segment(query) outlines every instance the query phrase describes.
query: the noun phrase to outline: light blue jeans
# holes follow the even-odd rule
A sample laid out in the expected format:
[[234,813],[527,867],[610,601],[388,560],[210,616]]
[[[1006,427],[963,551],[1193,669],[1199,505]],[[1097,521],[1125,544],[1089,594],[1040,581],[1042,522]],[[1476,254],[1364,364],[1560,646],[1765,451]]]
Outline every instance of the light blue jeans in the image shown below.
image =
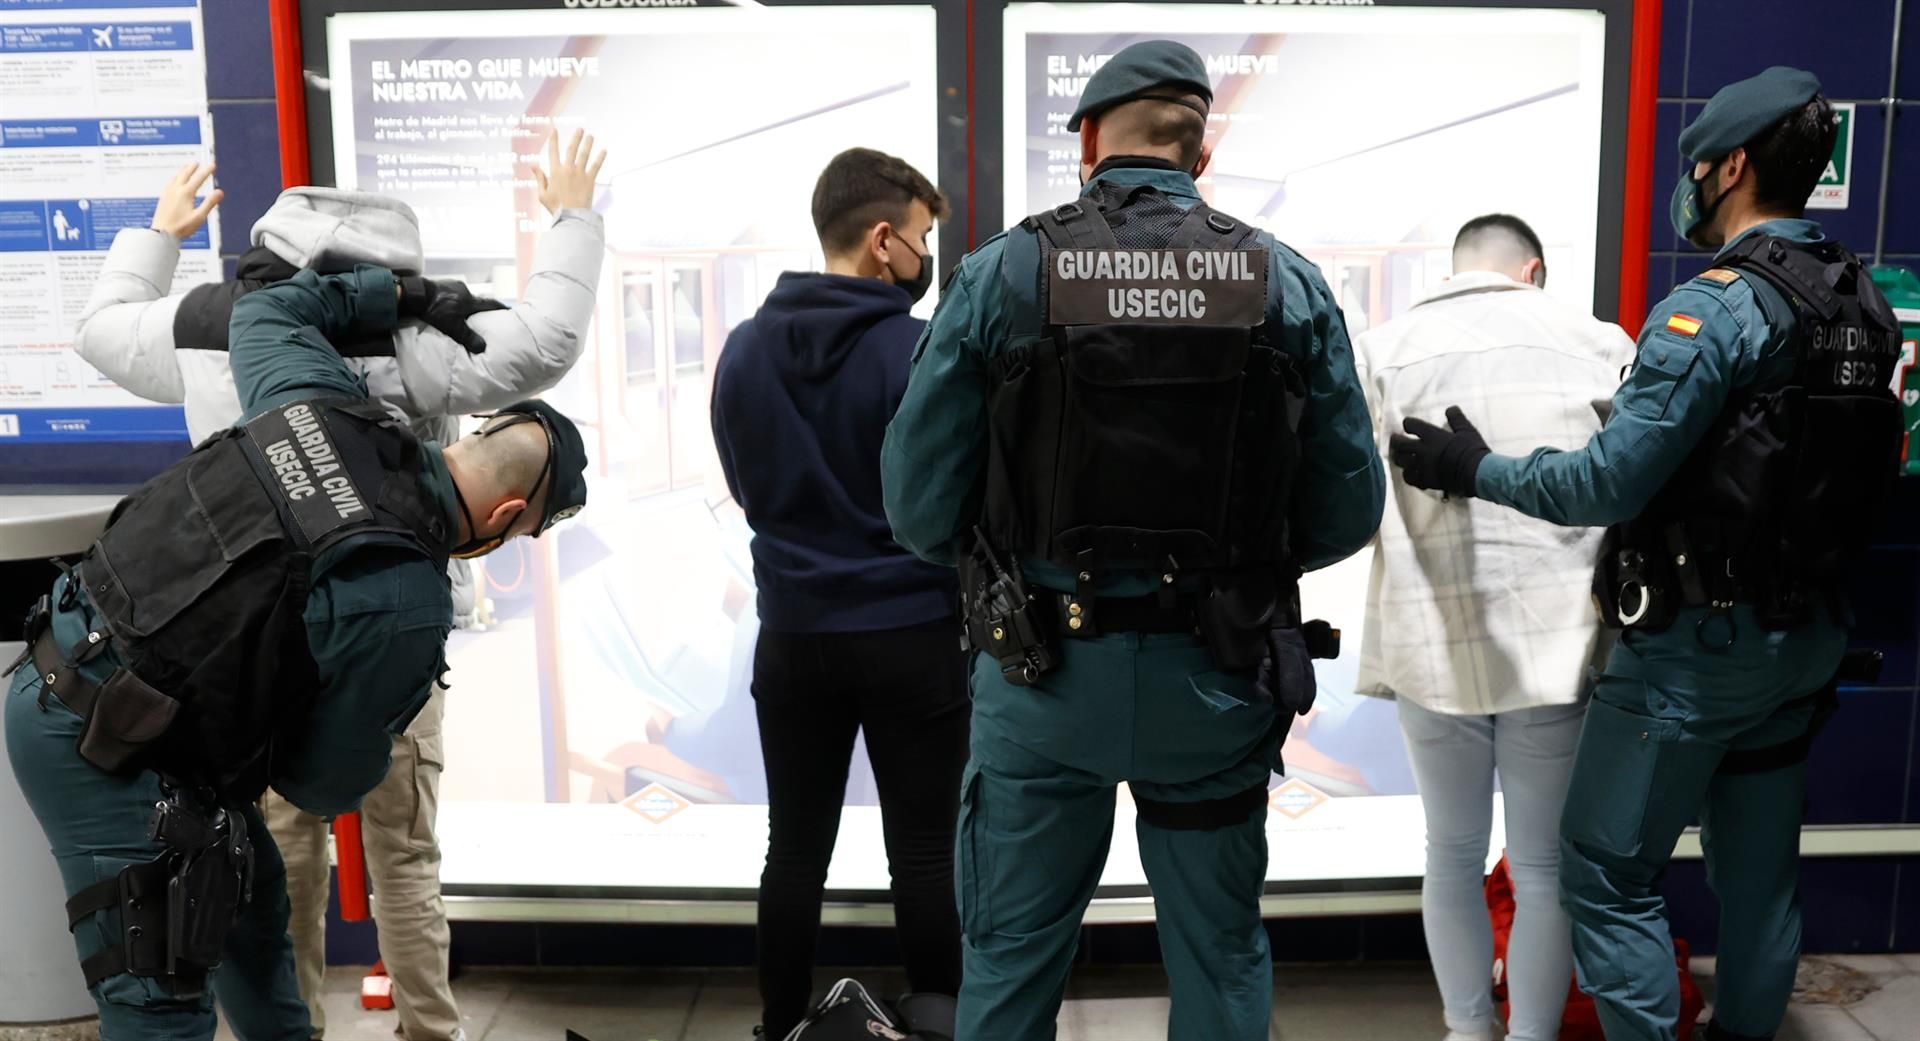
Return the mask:
[[1426,817],[1427,849],[1422,905],[1425,934],[1449,1029],[1467,1033],[1490,1032],[1496,1019],[1491,990],[1493,939],[1484,890],[1496,773],[1504,801],[1507,854],[1517,907],[1504,968],[1511,1002],[1507,1037],[1512,1041],[1555,1041],[1572,979],[1570,924],[1558,898],[1559,828],[1585,710],[1585,704],[1536,708],[1493,715],[1447,715],[1425,710],[1404,697],[1397,699],[1402,727]]

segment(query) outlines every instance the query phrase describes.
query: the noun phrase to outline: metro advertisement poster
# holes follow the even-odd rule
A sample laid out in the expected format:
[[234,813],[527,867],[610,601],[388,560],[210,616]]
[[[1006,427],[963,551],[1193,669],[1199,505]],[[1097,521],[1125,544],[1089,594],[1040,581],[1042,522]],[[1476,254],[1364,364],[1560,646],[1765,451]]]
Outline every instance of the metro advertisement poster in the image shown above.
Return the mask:
[[[551,131],[585,127],[609,153],[597,202],[609,238],[595,317],[579,365],[548,397],[580,423],[591,454],[589,508],[545,540],[520,540],[483,561],[481,626],[452,634],[441,811],[445,881],[456,893],[523,885],[746,898],[757,885],[766,838],[766,787],[750,689],[757,621],[747,525],[720,477],[708,420],[709,380],[729,330],[753,312],[781,271],[821,266],[808,208],[815,176],[835,153],[858,144],[897,154],[932,177],[936,169],[935,29],[932,7],[884,6],[336,15],[328,23],[332,138],[338,184],[397,195],[420,214],[431,274],[457,275],[511,299],[547,219],[534,200],[530,170]],[[1063,129],[1085,78],[1107,55],[1143,36],[1172,35],[1194,45],[1215,69],[1214,167],[1201,186],[1218,207],[1272,229],[1325,269],[1355,332],[1397,313],[1444,275],[1453,230],[1480,211],[1521,211],[1547,238],[1556,294],[1591,296],[1596,186],[1541,175],[1544,154],[1561,170],[1597,167],[1600,16],[1592,13],[1309,9],[1229,5],[1014,5],[1006,9],[1006,191],[1009,222],[1077,191],[1078,140]],[[1319,705],[1296,724],[1270,798],[1271,879],[1280,882],[1420,875],[1422,822],[1392,703],[1354,693],[1370,551],[1309,579],[1306,610],[1343,628],[1345,655],[1319,666]],[[828,886],[837,892],[888,888],[875,786],[858,748]],[[1130,826],[1117,827],[1104,884],[1144,884]],[[1463,151],[1484,157],[1469,174],[1440,175]],[[1446,96],[1409,87],[1429,78],[1450,83]]]

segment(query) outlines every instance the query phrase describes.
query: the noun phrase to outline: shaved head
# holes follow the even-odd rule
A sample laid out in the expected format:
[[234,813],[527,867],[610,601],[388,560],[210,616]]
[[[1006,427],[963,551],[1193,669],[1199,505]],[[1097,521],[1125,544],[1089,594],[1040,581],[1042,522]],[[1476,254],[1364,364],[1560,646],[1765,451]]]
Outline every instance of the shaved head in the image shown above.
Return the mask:
[[1192,170],[1200,161],[1208,121],[1202,113],[1209,107],[1205,98],[1190,94],[1182,95],[1169,88],[1168,96],[1182,98],[1198,108],[1167,100],[1142,98],[1124,102],[1088,118],[1097,123],[1101,158],[1116,155],[1144,155],[1168,159],[1182,170]]
[[444,458],[461,495],[473,513],[473,520],[485,531],[492,527],[483,519],[524,500],[525,507],[513,521],[509,534],[527,534],[535,528],[553,484],[551,474],[542,482],[548,466],[550,445],[542,423],[514,415],[504,415],[489,419],[479,432],[463,438],[444,449]]
[[543,427],[538,421],[526,421],[524,417],[502,416],[490,420],[484,429],[488,434],[478,441],[476,460],[494,485],[502,491],[513,491],[523,495],[532,490],[546,468],[550,444]]
[[1490,214],[1470,220],[1458,233],[1452,251],[1453,272],[1457,275],[1469,271],[1490,271],[1505,274],[1515,280],[1545,286],[1544,248],[1538,236],[1522,219],[1506,214]]

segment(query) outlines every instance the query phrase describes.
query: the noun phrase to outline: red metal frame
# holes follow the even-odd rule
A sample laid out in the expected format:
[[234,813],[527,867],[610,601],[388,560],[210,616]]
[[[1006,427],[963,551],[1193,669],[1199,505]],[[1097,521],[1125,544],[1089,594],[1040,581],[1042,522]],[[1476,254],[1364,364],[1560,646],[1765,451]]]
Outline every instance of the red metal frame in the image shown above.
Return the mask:
[[1617,321],[1629,334],[1637,336],[1647,310],[1647,279],[1656,135],[1658,76],[1661,23],[1661,0],[1637,0],[1633,6],[1632,46],[1630,51],[1628,117],[1624,182],[1624,221],[1621,237],[1620,294]]
[[336,818],[333,825],[334,849],[338,871],[337,885],[342,919],[348,921],[364,921],[370,917],[369,893],[359,816],[356,812]]
[[299,0],[271,0],[269,13],[283,188],[307,185],[311,180],[304,91],[304,69],[300,29]]
[[[1636,335],[1646,310],[1646,287],[1657,110],[1658,63],[1660,50],[1661,0],[1639,0],[1634,4],[1629,73],[1629,104],[1624,181],[1624,216],[1621,241],[1619,324]],[[269,0],[283,187],[301,186],[310,182],[302,54],[299,24],[299,0]],[[974,0],[965,2],[967,201],[966,233],[969,249],[976,245],[973,216],[975,176]]]
[[[1654,156],[1661,18],[1661,0],[1639,0],[1634,4],[1629,76],[1629,106],[1624,179],[1624,221],[1621,233],[1619,324],[1636,336],[1645,313]],[[311,178],[307,128],[299,0],[270,0],[270,20],[283,187],[307,185]],[[348,920],[365,920],[370,914],[358,816],[350,813],[334,821],[342,917]],[[973,214],[974,196],[974,0],[966,0],[966,73],[968,217],[965,228],[970,249],[975,243]]]

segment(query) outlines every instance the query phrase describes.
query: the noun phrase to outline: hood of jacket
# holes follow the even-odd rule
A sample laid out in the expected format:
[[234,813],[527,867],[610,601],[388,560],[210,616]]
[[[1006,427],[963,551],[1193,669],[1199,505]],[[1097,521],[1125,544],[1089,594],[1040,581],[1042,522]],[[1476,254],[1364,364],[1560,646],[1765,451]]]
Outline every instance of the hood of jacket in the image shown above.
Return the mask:
[[321,187],[298,187],[285,190],[252,228],[251,245],[266,248],[295,268],[310,268],[325,274],[349,271],[358,263],[375,264],[402,274],[420,274],[424,261],[418,219],[410,207],[398,200],[372,193]]
[[905,291],[880,279],[819,273],[785,272],[754,317],[755,331],[767,348],[766,355],[778,367],[803,380],[812,382],[832,379],[866,333],[881,321],[907,315],[913,303]]

